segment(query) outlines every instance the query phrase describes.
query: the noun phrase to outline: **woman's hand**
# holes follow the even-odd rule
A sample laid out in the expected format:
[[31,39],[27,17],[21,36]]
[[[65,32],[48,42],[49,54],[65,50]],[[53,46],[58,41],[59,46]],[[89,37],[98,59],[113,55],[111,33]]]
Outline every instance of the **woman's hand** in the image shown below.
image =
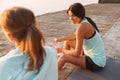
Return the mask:
[[53,41],[53,44],[57,44],[58,43],[58,39],[56,37]]
[[61,38],[55,38],[52,43],[55,44],[59,43],[57,42],[62,42],[64,40]]
[[63,49],[61,48],[56,48],[57,53],[62,53],[63,51]]

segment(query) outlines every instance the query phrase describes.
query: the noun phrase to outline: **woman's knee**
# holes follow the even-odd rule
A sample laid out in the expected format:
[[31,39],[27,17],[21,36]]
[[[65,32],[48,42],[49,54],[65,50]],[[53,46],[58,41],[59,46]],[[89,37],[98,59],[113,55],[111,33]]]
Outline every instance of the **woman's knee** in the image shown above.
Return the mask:
[[70,47],[74,48],[76,43],[75,40],[69,40],[65,41],[65,44],[69,46]]
[[65,45],[69,45],[69,41],[68,40],[64,42]]
[[64,63],[67,62],[67,54],[61,54],[59,58],[59,61],[64,62]]
[[66,44],[70,44],[73,43],[73,40],[69,40],[65,41]]

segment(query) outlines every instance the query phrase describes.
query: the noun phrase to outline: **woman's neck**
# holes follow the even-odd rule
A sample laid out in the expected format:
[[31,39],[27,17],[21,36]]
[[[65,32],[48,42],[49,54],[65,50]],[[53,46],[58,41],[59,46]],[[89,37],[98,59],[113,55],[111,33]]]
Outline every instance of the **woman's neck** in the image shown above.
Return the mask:
[[17,48],[15,49],[20,48],[20,44],[19,46],[16,42],[15,44],[15,48]]

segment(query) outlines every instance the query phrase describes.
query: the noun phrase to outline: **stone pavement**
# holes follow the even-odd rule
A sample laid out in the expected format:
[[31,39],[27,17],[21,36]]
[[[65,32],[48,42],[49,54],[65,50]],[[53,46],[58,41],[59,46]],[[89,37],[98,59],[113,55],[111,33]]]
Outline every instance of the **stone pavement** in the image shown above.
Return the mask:
[[105,45],[106,51],[107,56],[120,60],[120,17],[117,21],[116,23],[115,21],[115,23],[109,31],[103,36],[103,40]]

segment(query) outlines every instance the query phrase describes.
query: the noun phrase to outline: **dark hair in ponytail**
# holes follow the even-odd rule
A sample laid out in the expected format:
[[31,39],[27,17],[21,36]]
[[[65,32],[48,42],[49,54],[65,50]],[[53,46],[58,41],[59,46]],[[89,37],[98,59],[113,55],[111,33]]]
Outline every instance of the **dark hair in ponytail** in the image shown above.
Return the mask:
[[87,17],[85,17],[85,10],[84,6],[80,3],[75,3],[71,5],[70,6],[67,11],[67,14],[69,10],[70,11],[76,16],[82,19],[83,20],[85,18],[92,24],[95,29],[99,32],[99,30],[94,22],[91,18]]
[[91,18],[87,17],[85,17],[93,26],[98,32],[100,32],[96,25],[96,24]]

